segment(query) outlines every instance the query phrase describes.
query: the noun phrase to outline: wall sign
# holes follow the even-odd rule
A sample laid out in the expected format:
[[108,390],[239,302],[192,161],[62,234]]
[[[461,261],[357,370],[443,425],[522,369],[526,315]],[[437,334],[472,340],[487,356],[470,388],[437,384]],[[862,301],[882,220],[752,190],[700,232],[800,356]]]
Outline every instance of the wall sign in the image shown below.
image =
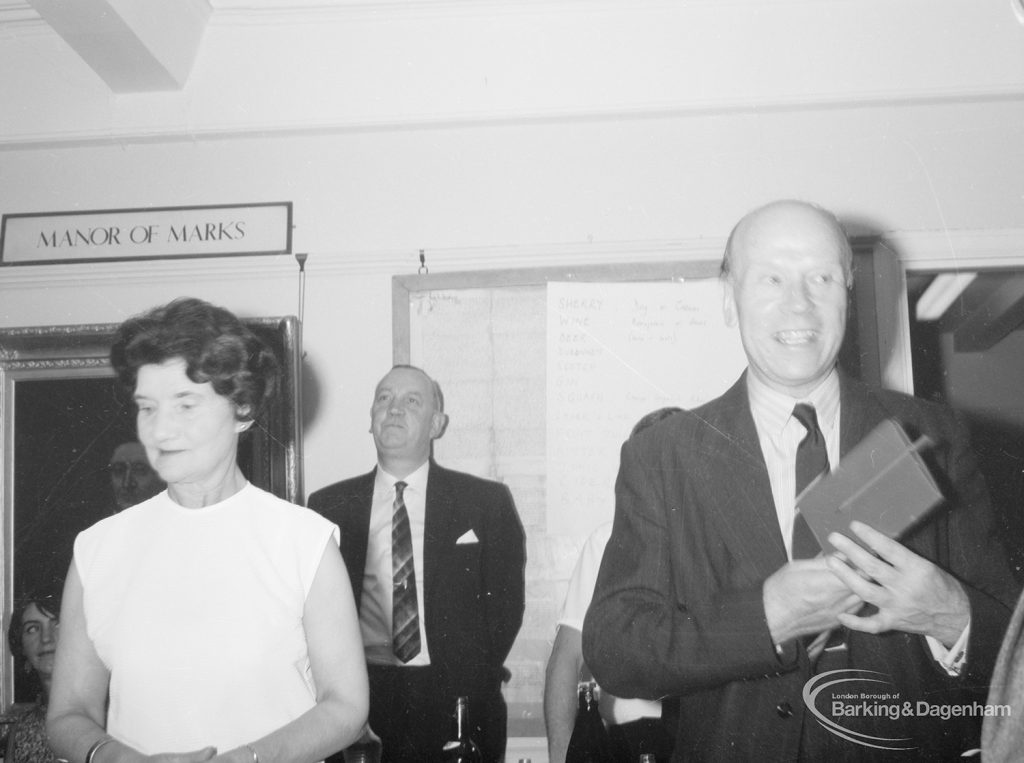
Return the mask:
[[292,202],[267,203],[46,213],[4,214],[0,231],[0,265],[28,265],[106,261],[287,254],[291,253]]

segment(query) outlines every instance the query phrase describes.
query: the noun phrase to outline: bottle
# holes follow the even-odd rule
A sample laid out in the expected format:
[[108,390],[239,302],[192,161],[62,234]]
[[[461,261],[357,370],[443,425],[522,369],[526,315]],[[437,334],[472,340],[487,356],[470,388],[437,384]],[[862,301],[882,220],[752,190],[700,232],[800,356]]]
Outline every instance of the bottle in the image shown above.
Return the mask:
[[567,750],[566,763],[612,763],[613,758],[606,730],[598,710],[598,700],[596,694],[597,684],[591,680],[578,683],[578,708],[573,730]]
[[639,758],[639,763],[656,763],[656,756],[652,753],[642,753]]
[[469,735],[468,697],[462,695],[456,699],[455,722],[455,738],[444,745],[442,751],[442,760],[448,763],[482,763],[482,757],[478,747]]
[[360,738],[342,751],[343,763],[380,763],[382,756],[382,744],[380,739],[367,724]]

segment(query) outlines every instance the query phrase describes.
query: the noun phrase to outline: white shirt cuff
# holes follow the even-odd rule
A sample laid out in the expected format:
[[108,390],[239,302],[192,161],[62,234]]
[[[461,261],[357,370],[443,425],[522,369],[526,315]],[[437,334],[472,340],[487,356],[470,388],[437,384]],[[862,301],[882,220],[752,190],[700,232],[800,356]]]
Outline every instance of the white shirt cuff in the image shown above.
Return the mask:
[[967,625],[956,642],[947,650],[938,640],[926,635],[926,640],[933,657],[950,676],[960,676],[967,659],[967,648],[971,626],[970,619]]

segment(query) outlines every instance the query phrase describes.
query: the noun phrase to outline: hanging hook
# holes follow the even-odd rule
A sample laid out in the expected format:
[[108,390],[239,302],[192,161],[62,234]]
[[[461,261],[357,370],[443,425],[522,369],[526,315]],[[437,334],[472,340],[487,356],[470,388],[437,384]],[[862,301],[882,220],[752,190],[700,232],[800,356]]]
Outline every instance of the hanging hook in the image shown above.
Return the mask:
[[420,248],[419,255],[420,265],[418,269],[418,274],[422,275],[430,272],[425,263],[425,250]]

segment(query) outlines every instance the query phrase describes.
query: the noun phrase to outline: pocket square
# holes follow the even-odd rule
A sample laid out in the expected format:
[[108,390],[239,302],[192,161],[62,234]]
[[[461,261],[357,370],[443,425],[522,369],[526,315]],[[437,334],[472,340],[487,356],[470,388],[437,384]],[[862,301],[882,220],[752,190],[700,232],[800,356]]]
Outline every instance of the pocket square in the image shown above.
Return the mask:
[[477,543],[479,542],[477,537],[474,531],[471,529],[465,533],[457,539],[456,543],[457,545]]

